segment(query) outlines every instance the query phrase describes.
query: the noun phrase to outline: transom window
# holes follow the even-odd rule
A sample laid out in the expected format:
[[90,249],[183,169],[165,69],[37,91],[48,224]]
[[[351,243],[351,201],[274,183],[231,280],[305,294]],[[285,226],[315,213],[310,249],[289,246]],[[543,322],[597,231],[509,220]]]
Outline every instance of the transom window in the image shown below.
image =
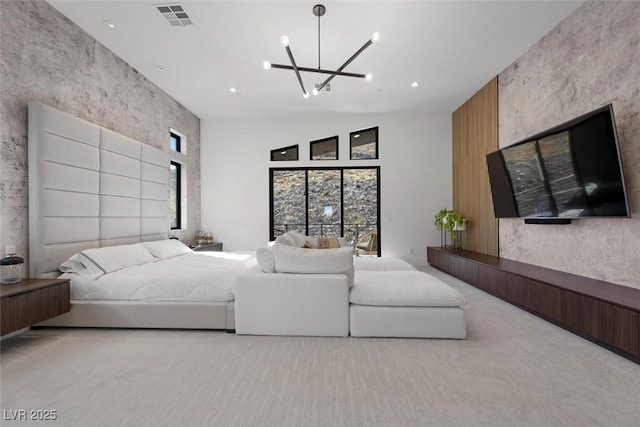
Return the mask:
[[378,159],[378,139],[379,135],[377,127],[350,132],[350,160],[373,159]]
[[182,137],[176,133],[172,131],[171,133],[170,131],[170,140],[169,138],[170,146],[170,150],[173,151],[178,152],[182,152]]
[[295,161],[299,160],[299,154],[298,145],[294,145],[292,146],[284,147],[272,150],[271,149],[270,156],[271,161]]

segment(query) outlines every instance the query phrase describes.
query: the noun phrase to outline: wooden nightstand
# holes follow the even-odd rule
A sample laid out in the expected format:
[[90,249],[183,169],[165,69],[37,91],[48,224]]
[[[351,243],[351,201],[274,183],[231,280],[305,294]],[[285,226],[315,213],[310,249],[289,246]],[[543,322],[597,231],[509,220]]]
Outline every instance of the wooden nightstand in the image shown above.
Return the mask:
[[195,246],[192,249],[195,251],[223,251],[223,243],[221,242],[214,242],[214,243]]
[[1,308],[1,336],[35,324],[64,313],[70,311],[70,285],[69,280],[59,279],[24,279],[20,283],[0,285]]

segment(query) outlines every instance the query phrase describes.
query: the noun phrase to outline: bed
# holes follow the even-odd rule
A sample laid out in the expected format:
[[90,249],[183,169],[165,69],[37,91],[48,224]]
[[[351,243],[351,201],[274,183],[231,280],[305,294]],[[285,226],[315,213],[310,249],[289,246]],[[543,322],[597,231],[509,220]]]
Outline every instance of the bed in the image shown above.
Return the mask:
[[[86,250],[74,255],[59,267],[64,273],[59,277],[70,280],[72,307],[70,312],[40,324],[39,326],[89,327],[216,329],[234,330],[234,295],[232,289],[238,276],[260,271],[254,253],[194,252],[178,240],[166,240]],[[94,269],[84,268],[89,263]]]
[[[29,218],[29,278],[53,278],[62,275],[58,268],[76,254],[89,250],[104,249],[157,241],[167,241],[170,228],[169,215],[169,162],[168,147],[162,150],[78,118],[38,102],[29,102],[28,113]],[[164,278],[170,278],[171,286],[185,289],[186,295],[165,294],[154,279],[133,279],[147,284],[142,290],[128,291],[134,298],[124,299],[116,294],[100,291],[98,284],[68,276],[72,282],[73,293],[70,312],[40,324],[47,326],[225,329],[234,329],[233,301],[226,297],[211,297],[214,291],[199,290],[194,277],[177,274],[173,276],[165,271]],[[185,258],[208,259],[211,269],[221,269],[224,258],[185,253]],[[163,260],[157,259],[148,269],[162,271]],[[142,276],[153,278],[150,271]],[[203,273],[210,278],[213,272]]]

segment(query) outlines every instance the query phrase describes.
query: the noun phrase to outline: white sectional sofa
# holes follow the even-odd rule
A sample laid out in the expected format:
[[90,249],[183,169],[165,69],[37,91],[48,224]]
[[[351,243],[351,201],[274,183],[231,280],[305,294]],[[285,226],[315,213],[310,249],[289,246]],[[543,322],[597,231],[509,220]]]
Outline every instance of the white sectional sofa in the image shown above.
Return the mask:
[[235,329],[237,334],[266,335],[344,336],[349,336],[349,282],[346,274],[299,274],[277,273],[258,273],[238,277],[235,287]]
[[255,254],[264,273],[249,274],[238,277],[234,286],[235,304],[235,329],[238,334],[284,335],[339,336],[347,336],[349,332],[349,290],[353,283],[353,257],[351,247],[345,247],[333,249],[304,249],[300,247],[308,240],[300,235],[294,234],[298,241],[280,239],[276,245],[258,249]]
[[392,258],[353,257],[351,247],[331,249],[304,249],[299,246],[309,243],[309,237],[293,233],[292,239],[281,239],[272,247],[260,248],[256,254],[263,272],[239,276],[235,284],[235,325],[237,334],[276,335],[336,336],[389,337],[442,338],[464,339],[467,335],[464,311],[459,307],[465,304],[465,299],[460,293],[435,277],[419,271],[404,261]]

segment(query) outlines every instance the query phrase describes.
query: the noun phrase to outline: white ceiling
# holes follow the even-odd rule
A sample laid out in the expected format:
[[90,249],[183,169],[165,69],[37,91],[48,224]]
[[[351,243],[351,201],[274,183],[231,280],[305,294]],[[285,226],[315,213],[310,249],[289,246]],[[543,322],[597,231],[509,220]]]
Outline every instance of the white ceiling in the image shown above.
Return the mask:
[[[327,12],[321,19],[321,68],[336,69],[365,43],[375,30],[382,38],[363,52],[345,71],[374,74],[371,82],[349,77],[335,77],[331,92],[304,99],[293,71],[274,69],[267,71],[261,66],[265,60],[288,65],[288,57],[279,40],[283,34],[287,34],[297,65],[314,68],[318,65],[317,19],[311,8],[319,1],[185,1],[176,2],[128,0],[47,0],[57,9],[122,58],[150,80],[201,118],[312,117],[332,114],[416,111],[450,113],[493,77],[503,70],[583,2],[575,1],[323,1]],[[155,6],[164,4],[180,4],[195,22],[193,26],[172,28]],[[313,73],[301,73],[306,87],[310,93],[314,83],[321,83],[326,76]],[[104,19],[115,23],[115,29],[107,28]],[[410,87],[413,81],[421,82],[417,88]],[[236,94],[229,92],[230,87],[238,88]]]

